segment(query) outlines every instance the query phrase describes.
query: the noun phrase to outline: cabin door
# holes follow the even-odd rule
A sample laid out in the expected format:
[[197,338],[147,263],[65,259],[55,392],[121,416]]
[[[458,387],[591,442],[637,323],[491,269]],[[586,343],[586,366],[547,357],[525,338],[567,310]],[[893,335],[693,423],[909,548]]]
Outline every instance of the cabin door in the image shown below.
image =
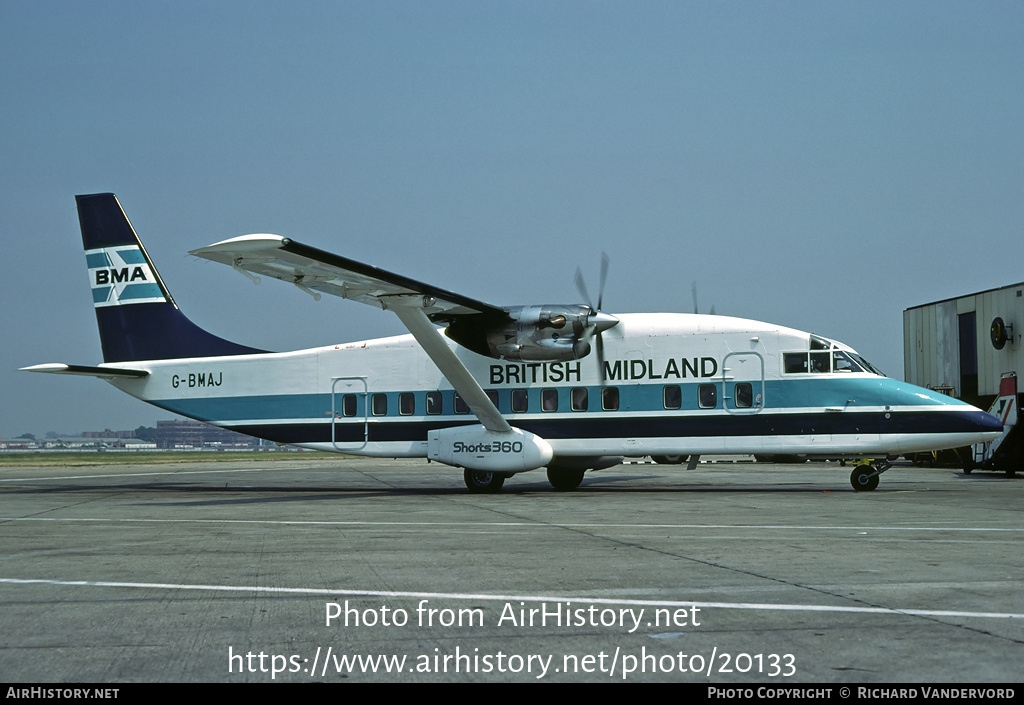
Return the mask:
[[726,410],[731,414],[741,415],[759,413],[765,406],[764,360],[761,354],[754,352],[733,352],[726,355],[722,363],[721,392]]
[[332,379],[332,431],[331,436],[334,449],[340,451],[355,451],[367,446],[369,431],[368,385],[365,377],[341,377]]

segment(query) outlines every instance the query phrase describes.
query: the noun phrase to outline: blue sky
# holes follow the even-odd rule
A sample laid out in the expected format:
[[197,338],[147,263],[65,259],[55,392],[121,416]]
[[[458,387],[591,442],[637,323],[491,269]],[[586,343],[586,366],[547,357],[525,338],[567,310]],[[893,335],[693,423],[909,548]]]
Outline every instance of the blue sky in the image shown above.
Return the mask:
[[62,2],[0,2],[0,218],[7,265],[2,282],[0,436],[147,426],[169,415],[123,396],[100,381],[16,373],[18,367],[48,361],[97,363],[100,357],[73,195],[110,190],[117,194],[182,309],[200,325],[243,344],[281,350],[402,333],[396,318],[351,302],[312,298],[272,281],[255,286],[229,269],[188,256],[188,250],[251,231],[276,233],[497,304],[576,302],[573,274],[579,265],[595,283],[602,250],[612,259],[604,306],[610,311],[692,311],[691,283],[698,282],[701,309],[779,323],[845,341],[896,378],[902,378],[902,309],[918,304],[1020,281],[1024,203],[1024,5],[1018,2],[443,2]]

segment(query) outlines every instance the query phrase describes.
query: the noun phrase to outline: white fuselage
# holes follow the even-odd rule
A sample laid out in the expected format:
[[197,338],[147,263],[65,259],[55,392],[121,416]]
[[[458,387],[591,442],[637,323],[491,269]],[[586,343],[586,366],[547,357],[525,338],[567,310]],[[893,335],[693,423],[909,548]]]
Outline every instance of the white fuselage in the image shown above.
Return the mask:
[[[967,445],[987,431],[977,409],[940,394],[889,379],[847,362],[857,354],[841,344],[817,338],[800,331],[738,318],[684,314],[623,314],[618,325],[604,333],[605,375],[602,383],[596,355],[569,362],[511,362],[477,355],[450,341],[449,345],[511,424],[546,439],[557,457],[629,456],[722,453],[796,453],[825,456],[890,455]],[[170,411],[260,437],[311,448],[372,456],[427,457],[430,430],[478,423],[413,337],[407,335],[292,352],[133,362],[124,365],[150,372],[146,378],[111,380],[119,389]]]

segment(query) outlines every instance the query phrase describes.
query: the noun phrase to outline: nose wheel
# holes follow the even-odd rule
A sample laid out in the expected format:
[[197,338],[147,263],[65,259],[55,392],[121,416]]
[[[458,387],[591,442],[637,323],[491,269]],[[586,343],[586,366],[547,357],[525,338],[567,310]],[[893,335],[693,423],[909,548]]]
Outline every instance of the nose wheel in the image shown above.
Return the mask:
[[891,467],[891,463],[883,461],[874,464],[866,463],[855,467],[850,476],[850,481],[853,489],[859,492],[872,491],[876,489],[879,483],[879,476]]

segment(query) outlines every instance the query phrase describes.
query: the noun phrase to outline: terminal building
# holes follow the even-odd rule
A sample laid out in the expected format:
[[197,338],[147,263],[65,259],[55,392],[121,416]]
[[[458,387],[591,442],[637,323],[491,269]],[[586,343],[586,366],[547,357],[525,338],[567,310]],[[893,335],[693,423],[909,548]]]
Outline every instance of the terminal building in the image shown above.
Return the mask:
[[1024,458],[1024,434],[1017,426],[1017,413],[1022,396],[1017,375],[1024,370],[1024,348],[1021,344],[1024,327],[1024,283],[1012,285],[908,308],[904,312],[904,352],[906,381],[919,386],[939,390],[993,413],[1004,422],[1004,438],[972,449],[974,466],[1000,469],[1012,473]]
[[157,421],[156,443],[159,447],[167,449],[202,448],[254,448],[260,445],[259,439],[198,421],[189,419]]

